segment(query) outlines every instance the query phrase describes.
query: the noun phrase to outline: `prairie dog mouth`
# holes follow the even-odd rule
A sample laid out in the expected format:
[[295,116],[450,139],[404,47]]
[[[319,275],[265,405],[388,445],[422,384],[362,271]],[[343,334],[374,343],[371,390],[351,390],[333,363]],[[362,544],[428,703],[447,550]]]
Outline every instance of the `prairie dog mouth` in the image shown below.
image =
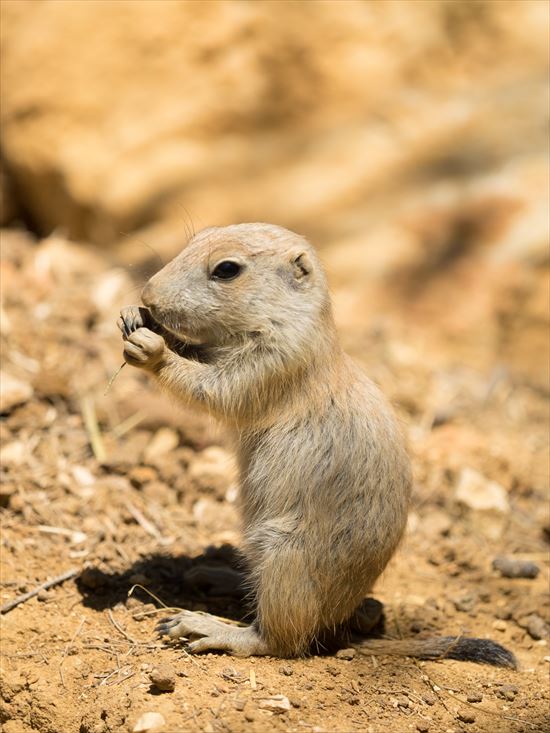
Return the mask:
[[156,329],[154,328],[151,330],[158,330],[167,332],[177,341],[184,345],[189,345],[198,346],[203,345],[200,339],[190,335],[184,331],[178,322],[177,326],[172,324],[169,319],[161,320],[150,306],[148,310],[152,320],[152,325],[160,328]]

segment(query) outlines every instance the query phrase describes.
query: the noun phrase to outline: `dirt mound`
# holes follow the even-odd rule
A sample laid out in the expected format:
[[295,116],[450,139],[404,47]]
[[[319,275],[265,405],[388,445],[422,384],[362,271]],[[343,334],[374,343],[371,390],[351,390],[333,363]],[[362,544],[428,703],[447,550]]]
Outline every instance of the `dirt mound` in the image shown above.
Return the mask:
[[[238,532],[232,459],[203,419],[175,412],[136,370],[123,369],[105,396],[106,383],[120,364],[120,346],[113,322],[118,306],[131,300],[132,281],[88,249],[57,237],[34,244],[27,234],[4,231],[2,334],[5,372],[20,384],[0,422],[2,445],[2,603],[72,568],[77,576],[44,591],[5,614],[2,634],[3,678],[1,715],[6,733],[29,731],[97,733],[135,729],[147,724],[146,712],[162,715],[164,731],[280,730],[308,728],[319,731],[416,730],[540,731],[547,706],[547,599],[545,471],[548,404],[541,392],[494,364],[488,373],[454,365],[445,339],[430,347],[439,360],[431,365],[413,335],[421,322],[409,317],[410,336],[399,327],[396,316],[364,333],[351,326],[344,338],[355,336],[354,348],[406,418],[413,451],[417,484],[407,539],[375,593],[386,603],[386,630],[391,636],[460,633],[496,638],[515,652],[522,666],[519,673],[449,661],[422,663],[348,655],[303,660],[233,659],[212,654],[192,660],[181,647],[167,648],[154,636],[153,625],[162,609],[155,596],[169,606],[208,610],[226,617],[243,618],[247,608],[235,598],[212,596],[200,582],[200,568],[205,564],[234,565]],[[535,562],[543,571],[535,578],[504,578],[490,564],[499,554]],[[174,689],[162,693],[150,680],[159,678],[158,665],[168,665]],[[529,297],[518,301],[515,319],[529,321]],[[477,309],[489,327],[496,311]]]

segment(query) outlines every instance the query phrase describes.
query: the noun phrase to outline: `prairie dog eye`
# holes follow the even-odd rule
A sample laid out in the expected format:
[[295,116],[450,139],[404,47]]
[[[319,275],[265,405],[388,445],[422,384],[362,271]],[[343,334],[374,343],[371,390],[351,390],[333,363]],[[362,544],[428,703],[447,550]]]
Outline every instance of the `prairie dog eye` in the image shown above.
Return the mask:
[[218,263],[211,274],[211,278],[222,280],[230,280],[236,278],[242,271],[242,266],[236,262],[229,260]]

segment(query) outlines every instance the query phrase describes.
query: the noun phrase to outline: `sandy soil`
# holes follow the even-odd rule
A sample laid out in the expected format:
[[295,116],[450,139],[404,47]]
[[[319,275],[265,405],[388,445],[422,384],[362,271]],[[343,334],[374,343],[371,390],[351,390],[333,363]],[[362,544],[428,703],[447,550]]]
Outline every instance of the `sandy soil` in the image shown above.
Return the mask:
[[[374,593],[386,605],[385,633],[392,637],[437,634],[466,634],[497,639],[518,655],[518,672],[453,661],[419,662],[389,658],[318,656],[300,660],[240,659],[214,654],[191,658],[182,647],[161,643],[153,632],[162,605],[209,611],[242,620],[247,610],[232,598],[216,597],[186,577],[187,570],[203,563],[231,564],[238,539],[234,470],[224,437],[207,419],[173,408],[142,375],[126,366],[104,393],[122,358],[115,322],[119,305],[136,302],[140,279],[87,248],[55,237],[36,243],[24,231],[4,231],[2,340],[5,370],[20,381],[18,397],[2,414],[2,604],[72,568],[77,575],[18,606],[2,616],[2,719],[4,733],[101,733],[136,730],[144,712],[161,713],[165,731],[235,732],[304,731],[333,733],[393,731],[543,732],[548,711],[548,520],[546,499],[548,406],[543,355],[548,274],[542,265],[488,271],[476,249],[419,270],[418,261],[401,267],[399,289],[384,281],[366,291],[329,267],[334,250],[325,248],[343,342],[392,399],[409,433],[416,480],[407,538]],[[491,566],[498,554],[534,562],[541,570],[536,578],[505,578]],[[160,664],[170,666],[176,688],[162,693],[151,684],[150,673]],[[498,497],[497,508],[481,511],[469,508],[473,496],[488,494]],[[273,712],[273,698],[280,694],[289,700],[288,710]],[[405,297],[410,281],[418,288],[417,298]]]

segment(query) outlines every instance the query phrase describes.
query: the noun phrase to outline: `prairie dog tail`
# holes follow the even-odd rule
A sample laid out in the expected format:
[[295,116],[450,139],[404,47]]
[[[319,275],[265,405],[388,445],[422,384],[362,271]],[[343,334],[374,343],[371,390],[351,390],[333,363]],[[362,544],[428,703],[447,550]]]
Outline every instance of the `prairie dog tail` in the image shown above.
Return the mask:
[[382,655],[405,656],[421,659],[451,659],[481,663],[517,669],[517,662],[515,656],[508,650],[496,642],[488,639],[454,636],[422,639],[387,640],[378,639],[359,642],[353,645],[360,653],[368,655]]

